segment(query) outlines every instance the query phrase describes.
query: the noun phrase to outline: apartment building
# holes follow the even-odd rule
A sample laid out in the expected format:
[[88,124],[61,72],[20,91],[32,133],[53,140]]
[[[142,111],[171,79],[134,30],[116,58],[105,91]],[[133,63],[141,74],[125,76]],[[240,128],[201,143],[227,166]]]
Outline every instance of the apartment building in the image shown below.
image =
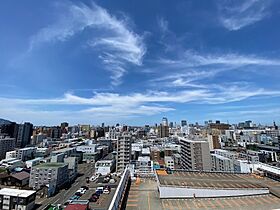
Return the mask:
[[153,174],[153,160],[152,162],[149,156],[139,156],[137,160],[135,166],[135,173],[140,176],[144,176]]
[[131,150],[131,136],[126,134],[125,135],[118,137],[117,144],[117,169],[116,167],[117,172],[123,172],[128,164],[129,164],[130,160]]
[[215,171],[232,172],[234,172],[234,161],[232,159],[225,157],[222,156],[217,154],[211,154],[212,166],[212,170]]
[[181,148],[181,162],[183,169],[194,170],[201,170],[210,171],[212,167],[209,147],[209,143],[205,140],[192,140],[180,137],[179,137]]
[[36,191],[27,190],[23,190],[7,188],[4,188],[0,190],[0,209],[3,210],[10,210],[14,209],[21,210],[30,210],[34,209],[35,205]]
[[31,171],[30,176],[29,186],[37,190],[41,188],[43,186],[47,186],[50,188],[49,191],[49,195],[50,195],[54,194],[56,190],[60,188],[69,181],[68,170],[68,164],[64,163],[43,163],[32,167]]
[[36,147],[26,147],[28,148],[23,148],[12,151],[10,151],[6,153],[6,159],[15,158],[20,159],[18,160],[26,161],[32,159],[34,159],[36,151]]

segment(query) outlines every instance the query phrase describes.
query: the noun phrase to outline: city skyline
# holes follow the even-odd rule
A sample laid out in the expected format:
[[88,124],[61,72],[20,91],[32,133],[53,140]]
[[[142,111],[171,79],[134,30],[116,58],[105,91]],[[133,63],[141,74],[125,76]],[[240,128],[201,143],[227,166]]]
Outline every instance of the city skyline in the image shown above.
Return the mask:
[[18,122],[29,121],[36,125],[52,125],[66,121],[72,124],[86,123],[99,124],[103,122],[107,124],[122,123],[138,125],[160,122],[164,115],[171,121],[178,121],[185,119],[191,122],[203,122],[210,119],[233,123],[252,119],[256,123],[279,123],[280,117],[279,101],[280,97],[279,72],[280,62],[278,38],[280,34],[278,24],[280,3],[274,0],[262,1],[258,0],[238,1],[181,1],[172,2],[164,1],[144,1],[131,3],[127,0],[111,1],[43,1],[28,0],[24,2],[3,1],[0,10],[1,23],[0,48],[1,79],[0,84],[0,118]]

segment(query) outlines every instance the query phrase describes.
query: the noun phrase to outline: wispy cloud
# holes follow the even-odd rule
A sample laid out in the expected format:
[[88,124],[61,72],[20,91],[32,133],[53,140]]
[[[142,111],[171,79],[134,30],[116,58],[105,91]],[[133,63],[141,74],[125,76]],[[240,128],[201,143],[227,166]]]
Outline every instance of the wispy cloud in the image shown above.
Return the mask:
[[169,26],[168,26],[169,24],[167,20],[162,17],[159,17],[157,20],[159,28],[160,29],[162,34],[164,35],[165,33],[169,32]]
[[220,15],[219,20],[220,18],[220,21],[224,27],[231,31],[235,31],[240,29],[246,26],[251,25],[259,21],[260,21],[270,15],[269,10],[269,8],[271,4],[271,0],[240,0],[236,1],[228,0],[220,0],[222,1],[217,1],[218,3],[218,7]]
[[211,65],[222,65],[233,66],[250,65],[273,66],[279,66],[280,64],[280,60],[278,59],[272,59],[259,57],[255,55],[245,55],[234,53],[229,53],[219,54],[215,53],[211,54],[199,53],[195,51],[191,50],[187,50],[181,57],[182,58],[171,60],[173,59],[165,59],[161,58],[158,62],[165,65],[171,65],[181,67],[193,67]]
[[40,30],[37,34],[32,37],[30,44],[29,51],[31,51],[38,46],[44,43],[47,43],[59,41],[63,42],[68,40],[72,37],[86,30],[91,34],[91,38],[85,42],[86,44],[99,53],[99,57],[102,61],[108,71],[113,72],[111,77],[113,86],[121,83],[121,78],[127,71],[127,67],[129,64],[138,65],[142,65],[142,59],[146,52],[146,48],[142,37],[131,30],[128,23],[125,18],[119,19],[109,13],[108,11],[92,2],[90,7],[84,4],[69,4],[63,10],[61,15],[56,22]]
[[[141,110],[148,109],[150,105],[153,110],[156,106],[153,103],[164,103],[158,106],[158,107],[162,108],[166,102],[181,103],[189,103],[189,102],[217,104],[243,100],[252,97],[259,97],[266,96],[273,97],[280,96],[280,91],[267,90],[263,89],[258,89],[250,90],[250,87],[226,86],[217,85],[211,90],[201,89],[164,92],[152,91],[144,93],[134,93],[126,95],[123,95],[115,93],[97,93],[92,97],[81,97],[68,92],[62,98],[42,99],[36,99],[0,98],[0,102],[3,104],[27,105],[39,105],[43,106],[48,105],[88,105],[93,106],[92,108],[97,110],[101,108],[105,108],[109,106],[113,107],[140,108]],[[124,109],[125,112],[128,111]]]
[[[240,70],[246,72],[246,67],[253,66],[260,71],[267,70],[267,66],[271,67],[280,66],[280,59],[274,59],[256,56],[257,55],[245,55],[234,53],[224,53],[226,54],[214,53],[210,54],[204,53],[200,53],[191,50],[187,50],[176,58],[175,59],[165,58],[161,58],[157,60],[157,66],[155,67],[155,71],[161,71],[161,77],[157,77],[151,80],[151,84],[156,85],[160,84],[171,87],[188,87],[207,88],[212,85],[208,81],[206,85],[197,81],[203,81],[209,79],[214,78],[218,75],[229,72],[235,70]],[[232,79],[231,83],[237,82]],[[238,82],[241,82],[238,78]]]

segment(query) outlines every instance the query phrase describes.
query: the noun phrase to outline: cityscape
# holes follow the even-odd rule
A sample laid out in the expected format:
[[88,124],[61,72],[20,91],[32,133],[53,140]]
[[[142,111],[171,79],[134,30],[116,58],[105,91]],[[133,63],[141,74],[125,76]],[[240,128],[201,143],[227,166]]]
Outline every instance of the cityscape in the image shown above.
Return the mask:
[[215,210],[280,210],[280,69],[280,0],[152,0],[133,1],[129,0],[24,0],[2,0],[0,4],[0,100],[0,210]]
[[4,119],[0,120],[0,194],[2,209],[176,209],[209,209],[237,209],[241,208],[250,209],[274,209],[280,206],[280,165],[279,161],[280,145],[280,130],[275,122],[270,125],[257,125],[250,120],[236,124],[229,124],[218,121],[206,121],[202,125],[198,123],[192,124],[185,120],[178,122],[169,122],[167,117],[163,117],[161,121],[153,125],[133,126],[117,124],[113,126],[109,126],[104,123],[98,126],[84,125],[70,125],[66,122],[62,122],[59,126],[34,126],[29,122],[18,124]]

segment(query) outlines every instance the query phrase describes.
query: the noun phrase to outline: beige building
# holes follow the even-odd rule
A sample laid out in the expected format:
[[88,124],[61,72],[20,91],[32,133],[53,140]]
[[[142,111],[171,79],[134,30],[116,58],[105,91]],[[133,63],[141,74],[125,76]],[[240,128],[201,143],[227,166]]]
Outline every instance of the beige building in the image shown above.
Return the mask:
[[117,164],[116,168],[117,172],[123,172],[126,167],[129,163],[130,162],[131,148],[131,136],[129,135],[124,135],[119,137],[118,136],[117,145]]
[[181,164],[183,168],[184,169],[193,170],[210,171],[212,167],[209,147],[209,143],[205,140],[192,140],[180,137],[181,151]]

